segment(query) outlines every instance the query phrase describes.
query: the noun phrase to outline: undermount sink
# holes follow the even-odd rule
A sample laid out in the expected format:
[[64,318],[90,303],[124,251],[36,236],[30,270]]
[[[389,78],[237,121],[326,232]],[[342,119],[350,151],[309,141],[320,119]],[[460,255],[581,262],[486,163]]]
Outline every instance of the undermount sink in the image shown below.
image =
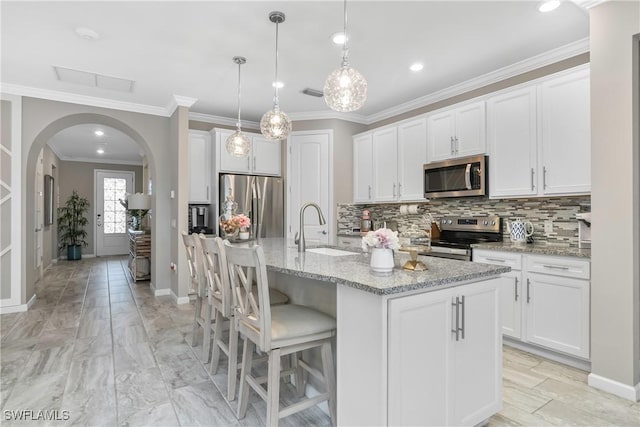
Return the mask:
[[346,251],[330,248],[312,248],[310,249],[306,249],[306,252],[311,252],[329,256],[340,256],[357,255],[357,253],[355,252]]

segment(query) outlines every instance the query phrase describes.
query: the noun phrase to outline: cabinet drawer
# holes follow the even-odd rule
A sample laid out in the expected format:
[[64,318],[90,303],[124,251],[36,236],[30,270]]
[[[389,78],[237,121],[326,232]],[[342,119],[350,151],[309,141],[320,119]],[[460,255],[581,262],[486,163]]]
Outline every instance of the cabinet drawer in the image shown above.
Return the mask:
[[360,248],[361,246],[361,241],[362,243],[361,237],[357,236],[350,237],[342,236],[338,236],[337,241],[337,245],[340,246],[347,247]]
[[590,279],[590,261],[571,257],[562,257],[546,256],[528,255],[526,262],[528,272],[546,274],[565,277],[569,277],[581,279]]
[[497,265],[503,265],[511,267],[514,270],[522,270],[522,255],[518,253],[505,252],[501,251],[495,251],[481,250],[473,249],[473,261],[476,262]]

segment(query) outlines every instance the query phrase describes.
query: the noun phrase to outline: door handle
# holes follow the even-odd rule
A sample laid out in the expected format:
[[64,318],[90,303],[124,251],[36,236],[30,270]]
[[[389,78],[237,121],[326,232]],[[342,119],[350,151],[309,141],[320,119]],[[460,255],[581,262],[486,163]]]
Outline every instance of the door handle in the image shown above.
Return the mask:
[[530,280],[531,279],[527,278],[527,305],[530,301]]
[[42,229],[41,227],[38,228],[37,229],[36,227],[35,232],[39,232],[43,230]]
[[459,297],[455,297],[455,303],[452,296],[452,304],[451,302],[452,307],[455,307],[455,327],[450,332],[455,333],[456,341],[459,341],[459,334],[460,330],[459,325],[460,327],[459,320],[459,303],[460,305]]
[[517,303],[518,299],[518,279],[517,277],[515,278],[514,287],[515,300]]
[[472,166],[470,162],[466,165],[465,176],[465,183],[467,191],[472,189],[471,184],[471,179],[470,175],[471,167]]
[[398,197],[401,197],[401,184],[399,181],[398,186]]
[[369,200],[371,200],[372,194],[372,188],[370,184],[368,187],[368,190]]
[[101,214],[97,214],[97,220],[96,224],[98,227],[102,226],[101,218]]
[[256,158],[257,157],[253,156],[253,168],[255,171],[256,167]]
[[461,298],[461,319],[462,317],[461,324],[461,337],[464,341],[465,337],[465,310],[466,312],[465,303],[465,298],[464,294]]
[[320,234],[326,235],[327,233],[327,231],[325,230],[321,230],[323,231],[319,231],[319,235]]
[[395,199],[396,195],[396,183],[393,183],[393,196]]
[[455,150],[455,154],[458,154],[459,152],[459,141],[456,135],[455,140],[454,148]]
[[547,166],[543,166],[543,189],[545,189],[547,188],[546,177],[547,172],[546,167]]
[[207,184],[206,189],[206,199],[209,200],[210,198],[210,193],[209,195],[210,188]]
[[450,138],[450,151],[452,155],[453,155],[455,151],[454,150],[454,139],[452,135]]

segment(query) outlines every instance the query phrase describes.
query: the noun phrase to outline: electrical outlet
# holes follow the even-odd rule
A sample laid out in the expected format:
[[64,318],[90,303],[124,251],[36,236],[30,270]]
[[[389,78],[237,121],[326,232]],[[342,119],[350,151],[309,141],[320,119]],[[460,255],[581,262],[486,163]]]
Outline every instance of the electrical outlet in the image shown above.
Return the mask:
[[544,223],[544,231],[546,235],[552,234],[553,232],[553,221],[551,220],[546,220]]
[[173,262],[171,262],[170,265],[170,270],[174,272],[177,272],[177,265]]

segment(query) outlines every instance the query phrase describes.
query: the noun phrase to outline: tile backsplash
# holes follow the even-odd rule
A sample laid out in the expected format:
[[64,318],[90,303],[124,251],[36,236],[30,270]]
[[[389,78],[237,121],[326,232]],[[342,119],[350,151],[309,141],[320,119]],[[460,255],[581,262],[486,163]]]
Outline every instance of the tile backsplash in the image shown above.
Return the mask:
[[[578,222],[575,217],[577,212],[588,212],[592,209],[590,196],[517,199],[503,199],[499,200],[483,198],[435,199],[428,202],[418,204],[417,214],[400,215],[400,204],[371,204],[367,205],[338,204],[338,234],[350,233],[354,227],[359,227],[362,210],[366,209],[370,210],[375,229],[380,227],[383,221],[396,220],[398,224],[398,230],[401,235],[408,232],[413,226],[421,228],[422,218],[425,213],[430,213],[436,221],[445,216],[476,216],[497,215],[505,219],[513,219],[518,218],[529,221],[534,225],[534,232],[533,237],[536,242],[547,242],[551,244],[563,244],[571,246],[578,246]],[[545,221],[553,221],[552,233],[545,233]],[[506,226],[506,222],[503,221],[503,234],[506,241],[510,238]]]

